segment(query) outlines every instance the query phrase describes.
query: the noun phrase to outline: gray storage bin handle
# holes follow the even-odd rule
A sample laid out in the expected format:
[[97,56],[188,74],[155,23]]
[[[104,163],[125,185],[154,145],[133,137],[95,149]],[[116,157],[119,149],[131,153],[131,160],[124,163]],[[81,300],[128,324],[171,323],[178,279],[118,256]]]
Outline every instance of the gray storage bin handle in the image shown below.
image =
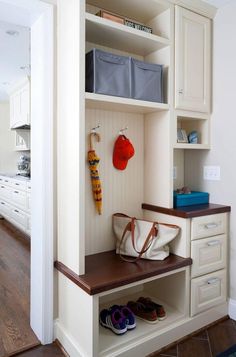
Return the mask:
[[145,64],[136,62],[134,62],[135,66],[136,66],[141,69],[150,71],[161,72],[162,68],[161,69],[161,64],[160,67],[155,66],[157,65],[147,64],[149,65]]
[[123,65],[127,63],[121,58],[113,56],[108,56],[101,54],[97,57],[99,57],[99,59],[105,62],[116,64]]

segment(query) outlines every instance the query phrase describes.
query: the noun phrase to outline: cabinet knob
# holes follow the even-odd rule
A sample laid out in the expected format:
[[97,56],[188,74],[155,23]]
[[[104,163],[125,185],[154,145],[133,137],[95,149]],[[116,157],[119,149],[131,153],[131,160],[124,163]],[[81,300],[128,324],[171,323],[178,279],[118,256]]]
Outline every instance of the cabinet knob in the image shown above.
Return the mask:
[[219,282],[221,280],[218,278],[210,278],[207,282],[208,285],[214,284]]
[[183,94],[183,89],[179,89],[179,94]]

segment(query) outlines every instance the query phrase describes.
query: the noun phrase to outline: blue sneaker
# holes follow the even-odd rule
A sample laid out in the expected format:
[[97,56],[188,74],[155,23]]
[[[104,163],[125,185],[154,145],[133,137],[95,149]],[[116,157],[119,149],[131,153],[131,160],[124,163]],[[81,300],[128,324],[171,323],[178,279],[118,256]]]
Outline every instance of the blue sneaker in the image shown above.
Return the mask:
[[111,329],[115,334],[119,335],[124,334],[127,330],[126,322],[126,318],[121,312],[119,309],[113,308],[115,309],[105,309],[100,312],[100,316],[99,320],[101,325],[104,327]]
[[117,309],[123,314],[126,319],[126,322],[127,330],[131,330],[135,328],[136,326],[136,322],[135,317],[133,313],[129,307],[121,305],[114,305],[109,309]]
[[126,320],[126,325],[128,330],[131,330],[135,328],[136,326],[135,316],[134,315],[130,309],[126,306],[121,306],[121,311],[124,316],[125,316]]

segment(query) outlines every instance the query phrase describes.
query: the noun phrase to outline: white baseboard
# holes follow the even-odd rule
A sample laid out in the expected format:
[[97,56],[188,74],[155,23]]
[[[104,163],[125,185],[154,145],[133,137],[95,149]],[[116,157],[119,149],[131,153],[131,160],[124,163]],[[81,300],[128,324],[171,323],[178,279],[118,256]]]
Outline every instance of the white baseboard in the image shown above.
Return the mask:
[[230,299],[229,300],[228,313],[231,319],[236,320],[236,300]]
[[58,339],[58,340],[61,344],[70,357],[83,357],[76,342],[74,341],[73,337],[69,335],[65,329],[60,323],[58,319],[57,319],[55,320],[54,321],[54,339]]

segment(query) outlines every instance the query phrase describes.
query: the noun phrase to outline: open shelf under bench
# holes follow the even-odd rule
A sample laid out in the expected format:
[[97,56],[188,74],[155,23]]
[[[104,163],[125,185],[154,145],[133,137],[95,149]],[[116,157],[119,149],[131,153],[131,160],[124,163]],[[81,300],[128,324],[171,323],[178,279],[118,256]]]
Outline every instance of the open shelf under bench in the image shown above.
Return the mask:
[[154,261],[142,259],[134,263],[123,262],[120,257],[113,251],[108,251],[102,253],[86,256],[85,263],[85,269],[86,273],[83,275],[78,275],[70,269],[60,262],[56,261],[54,265],[60,272],[66,276],[77,285],[89,294],[92,295],[115,288],[144,279],[163,274],[192,264],[192,258],[185,258],[172,254],[163,261]]

